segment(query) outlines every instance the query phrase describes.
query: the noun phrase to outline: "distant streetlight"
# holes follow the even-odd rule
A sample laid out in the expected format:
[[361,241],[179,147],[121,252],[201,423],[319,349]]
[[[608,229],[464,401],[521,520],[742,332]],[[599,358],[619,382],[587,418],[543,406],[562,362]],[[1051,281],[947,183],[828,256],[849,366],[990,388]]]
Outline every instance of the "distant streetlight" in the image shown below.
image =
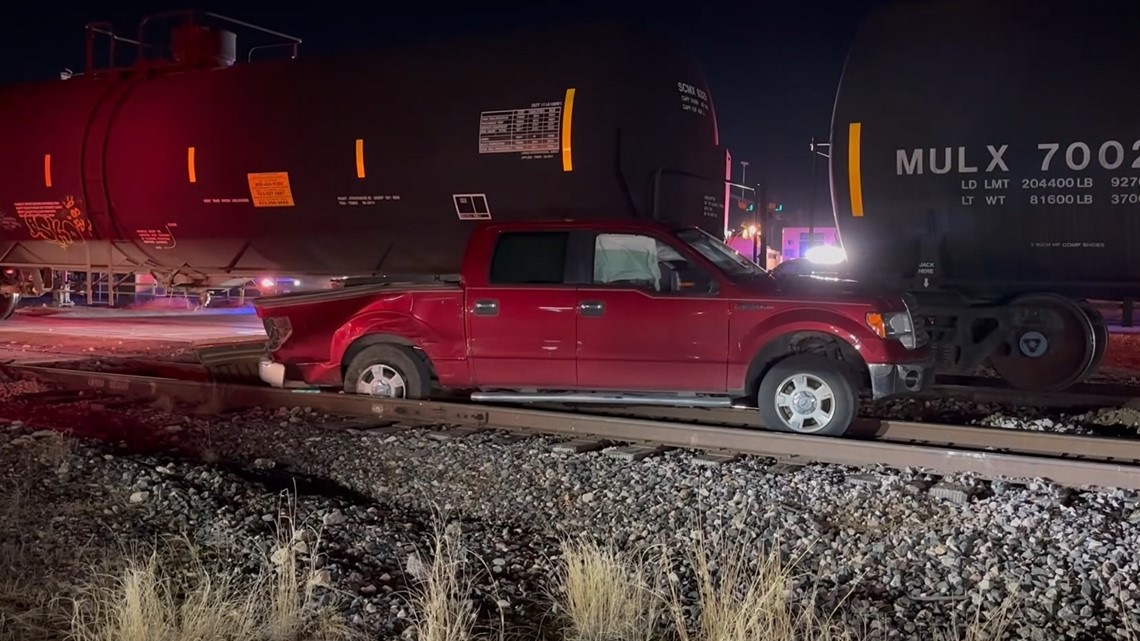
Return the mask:
[[821,156],[830,160],[830,148],[831,146],[829,142],[817,142],[813,135],[810,140],[809,149],[812,154],[811,187],[808,215],[808,223],[809,245],[814,245],[816,194],[818,186],[817,171],[817,159]]

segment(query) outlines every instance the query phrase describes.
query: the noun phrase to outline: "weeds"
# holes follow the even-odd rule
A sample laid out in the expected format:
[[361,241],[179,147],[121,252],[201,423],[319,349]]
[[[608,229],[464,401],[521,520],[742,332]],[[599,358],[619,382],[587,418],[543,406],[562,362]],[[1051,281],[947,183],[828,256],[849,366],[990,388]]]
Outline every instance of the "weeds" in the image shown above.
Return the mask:
[[409,567],[409,573],[420,582],[421,586],[413,591],[412,605],[415,613],[413,631],[418,641],[469,641],[474,638],[476,615],[472,598],[473,580],[464,571],[467,551],[461,540],[461,530],[457,523],[444,528],[437,527],[432,540],[432,552],[429,564],[423,564],[418,555],[413,555]]
[[[331,606],[318,605],[317,588],[328,583],[316,563],[318,556],[301,552],[319,549],[319,533],[297,527],[293,513],[279,521],[278,533],[261,573],[251,578],[203,561],[187,541],[189,555],[127,554],[107,561],[115,569],[98,572],[83,561],[69,560],[88,569],[90,575],[64,610],[52,575],[18,537],[4,537],[0,547],[0,641],[74,640],[78,641],[350,641],[363,636],[337,619]],[[700,540],[688,557],[691,581],[679,579],[666,555],[651,563],[649,551],[639,555],[584,540],[562,544],[562,560],[552,590],[566,641],[844,641],[860,638],[818,610],[811,596],[800,601],[791,600],[792,568],[778,554],[722,548],[716,555]],[[472,555],[464,545],[458,523],[436,528],[427,561],[414,554],[407,568],[413,584],[410,602],[414,641],[475,641],[488,635],[479,632]],[[35,495],[32,468],[66,470],[73,454],[69,440],[62,436],[42,439],[26,459],[29,474],[17,474],[10,490],[0,497],[0,536],[36,526],[50,538],[51,525],[40,518],[44,509]],[[986,641],[1004,638],[1012,620],[1012,603],[1007,602],[983,616],[979,608],[960,628],[933,635],[941,641]],[[62,505],[45,507],[57,515]]]
[[286,528],[280,529],[272,554],[273,561],[261,575],[248,579],[213,571],[194,554],[188,570],[170,571],[155,552],[144,562],[131,561],[119,575],[98,575],[83,588],[73,607],[71,638],[75,641],[296,641],[317,641],[348,640],[358,636],[325,610],[311,606],[314,586],[320,583],[313,564],[301,565],[294,544],[304,537],[304,531],[296,529],[288,518]]
[[555,599],[568,618],[567,640],[572,641],[610,641],[616,639],[627,641],[648,640],[653,638],[657,624],[665,610],[664,604],[651,581],[654,574],[648,570],[642,557],[637,557],[592,543],[564,543],[562,547],[563,568],[558,579],[560,596]]

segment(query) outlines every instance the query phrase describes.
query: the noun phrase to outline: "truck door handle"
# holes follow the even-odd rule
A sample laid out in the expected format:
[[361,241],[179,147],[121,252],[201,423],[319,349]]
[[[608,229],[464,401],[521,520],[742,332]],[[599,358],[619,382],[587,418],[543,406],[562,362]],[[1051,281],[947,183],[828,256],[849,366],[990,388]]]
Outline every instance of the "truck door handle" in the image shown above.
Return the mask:
[[605,307],[603,301],[584,301],[579,304],[579,309],[582,316],[599,316],[603,315]]
[[484,300],[477,300],[474,304],[474,314],[478,315],[491,316],[497,315],[499,309],[498,300],[486,299]]

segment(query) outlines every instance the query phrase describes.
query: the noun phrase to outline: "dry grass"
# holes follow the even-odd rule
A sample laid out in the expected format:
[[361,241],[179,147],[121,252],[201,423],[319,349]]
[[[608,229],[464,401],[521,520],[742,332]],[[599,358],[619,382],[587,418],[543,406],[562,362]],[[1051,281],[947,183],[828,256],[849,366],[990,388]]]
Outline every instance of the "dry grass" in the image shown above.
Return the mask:
[[24,542],[24,533],[33,528],[43,529],[45,525],[40,517],[43,507],[34,494],[37,482],[45,473],[62,474],[68,470],[73,448],[71,440],[65,434],[56,433],[33,438],[25,442],[21,450],[11,450],[16,463],[10,478],[3,480],[4,491],[0,493],[0,641],[34,641],[52,638],[57,617],[53,618],[53,598],[50,577],[41,576],[43,569],[34,549]]
[[652,639],[665,608],[651,580],[656,574],[648,571],[643,557],[635,556],[589,542],[576,543],[564,543],[562,547],[563,568],[558,579],[559,589],[556,601],[568,620],[566,636],[569,641],[631,641]]
[[690,556],[695,575],[697,598],[695,620],[688,622],[684,616],[684,601],[675,582],[670,590],[669,606],[680,641],[743,641],[747,639],[764,639],[770,641],[831,641],[851,638],[828,617],[821,617],[811,602],[799,608],[789,600],[789,590],[792,578],[790,567],[782,563],[778,549],[754,559],[754,566],[745,550],[738,550],[714,556],[700,542]]
[[[831,613],[821,613],[815,606],[815,595],[807,595],[800,604],[790,599],[793,563],[785,564],[777,552],[758,555],[726,548],[718,555],[712,555],[701,540],[687,559],[694,573],[693,585],[685,587],[670,568],[669,560],[664,557],[657,573],[641,559],[592,543],[564,543],[564,565],[558,588],[562,596],[558,602],[567,618],[565,638],[571,641],[624,641],[665,639],[685,641],[854,641],[863,638]],[[1014,602],[1008,600],[984,617],[978,608],[968,624],[934,635],[938,641],[991,641],[1003,639],[1013,618]],[[689,598],[688,590],[695,590],[695,598]]]
[[295,529],[288,518],[288,527],[281,528],[266,570],[250,580],[213,571],[194,556],[189,568],[174,563],[174,570],[156,553],[144,561],[131,561],[119,575],[98,575],[86,585],[74,602],[70,639],[74,641],[295,641],[325,641],[354,639],[357,635],[325,609],[312,607],[313,590],[321,583],[320,574],[312,564],[301,565],[294,544],[304,538],[304,531]]
[[411,601],[414,612],[413,632],[418,641],[470,641],[475,638],[476,615],[471,597],[474,588],[473,579],[465,570],[468,553],[462,542],[460,526],[456,523],[442,528],[437,526],[433,539],[430,562],[424,565],[418,554],[413,556],[409,565],[409,573],[421,584],[414,590]]
[[681,641],[750,641],[757,638],[767,641],[837,641],[852,638],[828,618],[818,616],[814,607],[795,608],[788,598],[791,575],[776,552],[756,559],[742,550],[713,557],[701,541],[688,559],[695,574],[696,599],[688,598],[680,579],[670,570],[670,560],[664,554],[656,570],[642,559],[595,544],[574,542],[563,545],[564,566],[559,586],[560,604],[567,620],[567,638],[573,641],[624,641],[675,638]]
[[[54,577],[28,573],[32,554],[1,536],[27,527],[50,528],[35,516],[42,508],[31,491],[37,472],[65,473],[73,450],[68,438],[40,438],[26,459],[29,469],[0,500],[0,641],[68,640],[73,641],[347,641],[363,637],[339,621],[329,608],[314,606],[314,591],[325,582],[312,554],[306,562],[298,552],[299,541],[316,551],[315,533],[295,527],[295,517],[284,518],[262,574],[248,579],[201,562],[188,542],[189,555],[130,554],[115,572],[94,572],[65,611],[51,593]],[[859,637],[816,608],[814,597],[796,603],[789,598],[793,564],[785,564],[778,554],[725,548],[715,555],[699,540],[687,560],[694,573],[692,585],[684,586],[671,569],[671,561],[665,554],[652,564],[646,558],[589,541],[564,542],[554,599],[565,621],[565,641],[853,641]],[[410,596],[415,641],[473,641],[488,636],[477,632],[472,555],[464,545],[458,523],[436,528],[427,564],[414,554],[407,569],[416,584]],[[978,608],[972,620],[933,636],[940,641],[989,641],[1003,638],[1015,617],[1009,600],[983,617]]]

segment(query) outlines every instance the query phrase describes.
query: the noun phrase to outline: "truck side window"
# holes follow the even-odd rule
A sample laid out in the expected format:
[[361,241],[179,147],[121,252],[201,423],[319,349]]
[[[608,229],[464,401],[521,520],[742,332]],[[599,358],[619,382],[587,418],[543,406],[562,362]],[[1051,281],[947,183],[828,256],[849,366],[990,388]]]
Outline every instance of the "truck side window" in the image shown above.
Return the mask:
[[566,254],[569,234],[565,232],[511,232],[502,234],[497,242],[491,264],[489,283],[493,285],[518,284],[561,284],[565,282]]
[[664,293],[693,294],[710,293],[713,281],[702,269],[692,263],[671,246],[652,237],[633,234],[598,234],[595,241],[593,272],[593,283],[599,285],[609,285],[630,287]]

